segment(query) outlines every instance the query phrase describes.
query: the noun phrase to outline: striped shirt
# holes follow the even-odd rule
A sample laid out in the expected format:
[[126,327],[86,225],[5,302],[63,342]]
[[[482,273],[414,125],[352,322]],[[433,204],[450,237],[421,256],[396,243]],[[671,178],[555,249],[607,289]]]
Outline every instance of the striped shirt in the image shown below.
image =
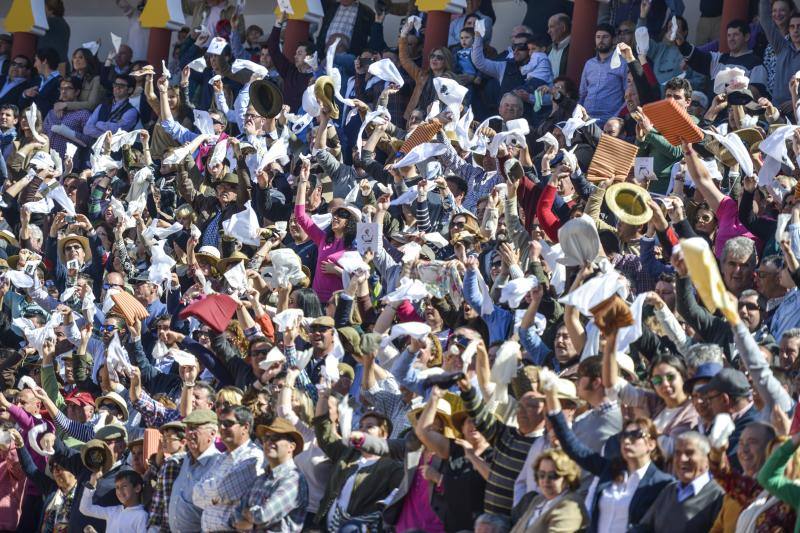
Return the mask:
[[475,420],[478,429],[492,445],[495,450],[495,454],[491,463],[489,477],[486,483],[484,507],[486,513],[506,516],[510,515],[513,504],[514,486],[515,481],[525,462],[528,452],[537,437],[529,437],[520,434],[517,429],[499,422],[481,399],[476,396],[475,387],[461,394],[463,400],[471,418]]

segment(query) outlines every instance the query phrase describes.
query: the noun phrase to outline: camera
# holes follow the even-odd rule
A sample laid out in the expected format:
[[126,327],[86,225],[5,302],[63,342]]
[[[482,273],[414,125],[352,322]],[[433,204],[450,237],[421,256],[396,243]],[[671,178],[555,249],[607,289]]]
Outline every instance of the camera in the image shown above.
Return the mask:
[[65,215],[65,223],[68,224],[72,224],[76,223],[76,216],[71,215],[67,215],[66,217]]

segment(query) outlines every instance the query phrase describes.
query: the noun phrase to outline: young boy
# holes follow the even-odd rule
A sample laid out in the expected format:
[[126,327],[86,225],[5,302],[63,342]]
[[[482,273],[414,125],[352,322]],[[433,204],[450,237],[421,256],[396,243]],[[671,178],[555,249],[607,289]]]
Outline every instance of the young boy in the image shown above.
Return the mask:
[[140,500],[144,482],[140,474],[132,470],[123,470],[116,475],[115,482],[116,496],[122,505],[107,507],[103,507],[93,504],[92,500],[97,482],[103,474],[99,471],[92,474],[89,481],[85,486],[80,503],[80,512],[87,516],[107,520],[106,533],[147,533],[148,513],[141,504]]
[[456,45],[451,47],[456,59],[456,74],[466,74],[472,76],[478,75],[478,72],[471,59],[471,51],[474,39],[474,28],[463,28],[460,33],[460,48]]
[[541,85],[552,85],[554,78],[551,65],[547,54],[548,40],[546,36],[540,35],[534,35],[528,41],[528,45],[530,53],[530,61],[520,69],[526,80],[526,86],[532,85],[536,86]]

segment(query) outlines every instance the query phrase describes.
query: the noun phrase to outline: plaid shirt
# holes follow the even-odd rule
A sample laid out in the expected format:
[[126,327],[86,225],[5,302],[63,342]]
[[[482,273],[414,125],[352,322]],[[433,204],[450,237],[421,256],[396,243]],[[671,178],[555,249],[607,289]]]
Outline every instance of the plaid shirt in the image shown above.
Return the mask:
[[142,391],[139,399],[133,402],[134,408],[141,414],[142,418],[148,427],[158,428],[162,425],[180,419],[180,412],[175,409],[171,409],[166,407],[149,396],[146,392]]
[[438,141],[444,145],[446,149],[439,157],[444,173],[452,173],[460,176],[467,182],[468,190],[462,204],[462,208],[476,214],[478,201],[483,197],[488,196],[496,184],[504,182],[502,175],[496,171],[488,172],[478,166],[468,163],[460,157],[442,131],[438,133]]
[[166,459],[159,472],[149,509],[148,529],[151,527],[157,528],[161,533],[170,533],[168,514],[169,505],[168,504],[173,485],[181,469],[183,462],[186,457],[186,452],[181,452]]
[[203,509],[201,521],[203,531],[222,531],[229,530],[229,523],[235,507],[247,493],[263,470],[263,462],[264,454],[261,448],[252,441],[248,440],[233,451],[224,453],[217,458],[214,467],[208,470],[207,475],[194,486],[192,496],[193,503]]
[[349,6],[338,5],[335,13],[330,23],[326,37],[326,43],[333,35],[342,34],[351,39],[356,22],[359,6],[357,1]]
[[43,129],[50,141],[50,146],[54,150],[63,158],[65,157],[67,142],[73,142],[59,134],[52,132],[52,127],[56,125],[61,125],[69,127],[75,132],[75,136],[87,145],[91,145],[93,141],[91,137],[83,134],[83,130],[91,115],[88,110],[65,111],[62,118],[58,118],[52,109],[47,115],[44,121]]
[[265,473],[256,479],[246,497],[236,508],[232,521],[241,519],[244,509],[249,509],[254,523],[253,531],[265,531],[291,533],[302,531],[308,502],[308,485],[303,475],[290,458],[287,462],[274,468],[268,468]]

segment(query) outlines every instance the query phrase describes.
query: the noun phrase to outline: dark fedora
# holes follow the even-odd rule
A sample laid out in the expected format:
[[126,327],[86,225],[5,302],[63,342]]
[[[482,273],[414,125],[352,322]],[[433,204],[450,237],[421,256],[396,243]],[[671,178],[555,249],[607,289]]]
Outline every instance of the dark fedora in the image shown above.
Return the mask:
[[281,90],[275,83],[265,79],[255,81],[251,85],[249,91],[250,102],[259,115],[268,118],[275,118],[280,112],[283,105],[283,98]]

